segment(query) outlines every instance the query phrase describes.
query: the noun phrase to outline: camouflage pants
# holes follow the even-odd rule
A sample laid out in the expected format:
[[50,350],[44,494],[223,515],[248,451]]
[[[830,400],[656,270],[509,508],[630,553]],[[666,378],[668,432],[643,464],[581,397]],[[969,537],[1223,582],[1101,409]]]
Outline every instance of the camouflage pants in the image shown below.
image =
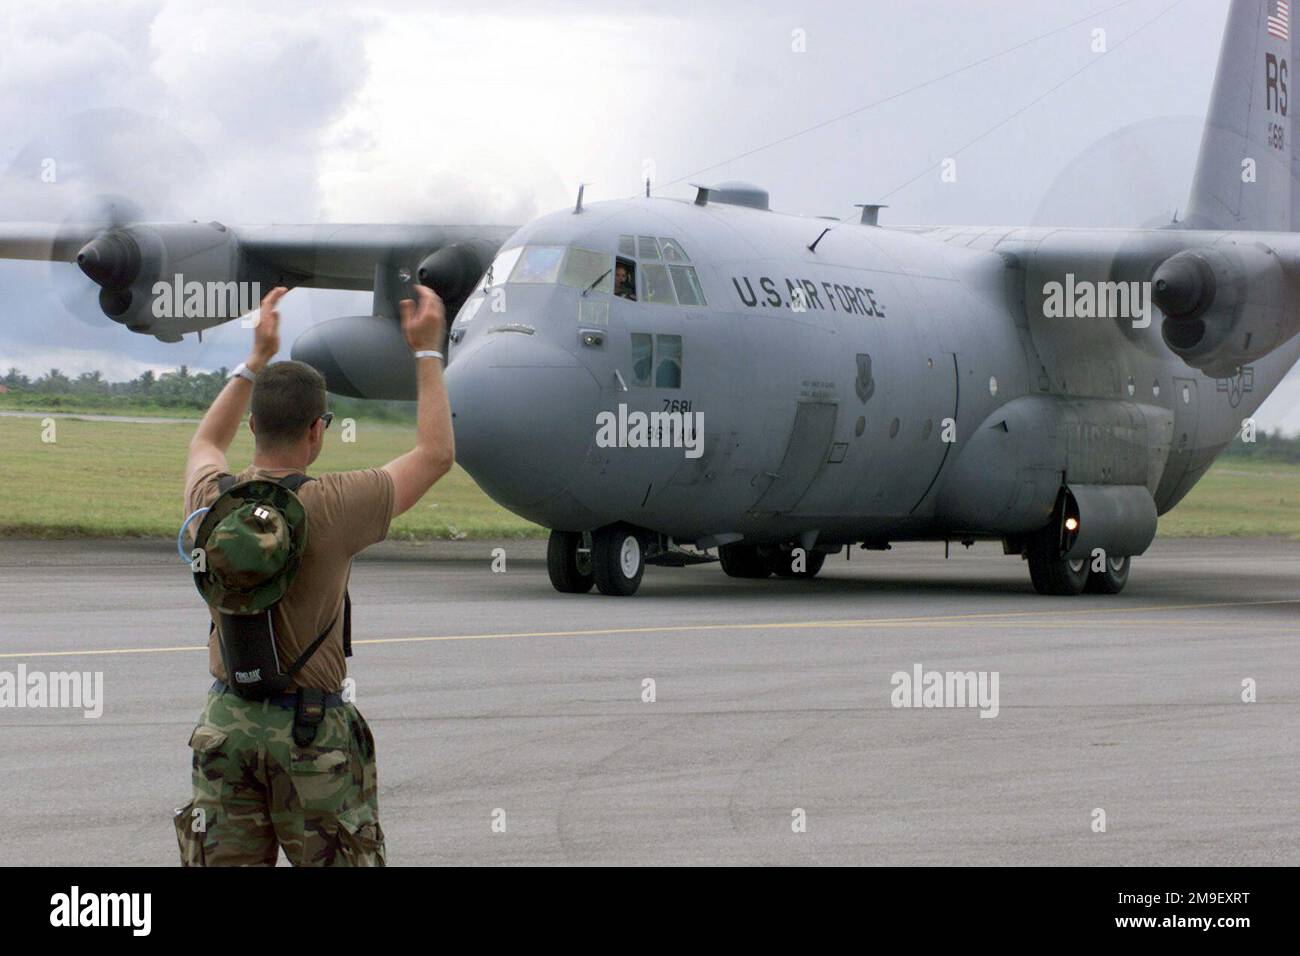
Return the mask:
[[378,821],[377,787],[374,740],[366,722],[352,704],[328,708],[311,746],[299,748],[292,739],[293,709],[211,691],[198,726],[191,735],[193,800],[175,812],[175,825],[183,866],[275,865],[280,847],[294,866],[385,866],[384,836]]

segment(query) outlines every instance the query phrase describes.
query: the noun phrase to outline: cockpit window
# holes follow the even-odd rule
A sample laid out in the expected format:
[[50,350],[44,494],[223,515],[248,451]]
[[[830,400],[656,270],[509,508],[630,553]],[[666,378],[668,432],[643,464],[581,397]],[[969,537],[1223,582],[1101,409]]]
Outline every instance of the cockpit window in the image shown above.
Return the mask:
[[486,295],[482,292],[476,292],[470,296],[462,306],[454,321],[456,325],[463,326],[473,321],[483,303],[486,301]]
[[664,260],[668,262],[678,262],[680,263],[689,262],[689,259],[681,245],[676,240],[669,238],[660,238],[659,242],[661,246]]
[[624,235],[619,237],[614,279],[614,294],[623,298],[659,304],[701,307],[708,305],[697,273],[681,243],[674,238]]
[[508,281],[515,283],[555,283],[566,249],[562,246],[540,246],[526,246]]
[[676,301],[666,266],[655,263],[642,263],[640,270],[642,277],[642,301],[658,304],[675,305]]
[[633,384],[643,386],[650,386],[654,358],[653,338],[651,334],[643,333],[631,333],[631,354],[633,378]]
[[614,284],[614,294],[620,297],[635,301],[637,297],[636,290],[636,264],[631,260],[619,256],[616,261]]
[[574,247],[569,250],[560,274],[560,283],[586,290],[608,293],[614,288],[614,268],[613,257],[608,253],[597,252]]
[[656,340],[656,357],[655,386],[659,388],[680,388],[682,376],[682,337],[677,335],[657,335]]
[[509,278],[510,274],[523,251],[523,247],[515,247],[510,249],[500,251],[485,274],[482,286],[485,290],[491,286],[504,284]]
[[683,350],[682,337],[677,335],[632,332],[631,337],[631,359],[632,385],[643,387],[667,388],[680,389],[683,375]]
[[679,302],[685,306],[705,306],[705,300],[694,266],[676,265],[670,265],[669,269]]

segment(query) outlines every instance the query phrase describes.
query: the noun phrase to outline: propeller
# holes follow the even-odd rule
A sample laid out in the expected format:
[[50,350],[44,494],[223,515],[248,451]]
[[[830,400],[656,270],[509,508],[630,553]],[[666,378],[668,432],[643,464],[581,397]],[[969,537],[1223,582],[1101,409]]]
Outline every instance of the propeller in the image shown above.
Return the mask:
[[[103,328],[106,315],[122,315],[131,307],[128,276],[138,259],[122,227],[143,221],[167,221],[188,218],[179,214],[207,181],[207,164],[200,150],[187,137],[160,118],[127,108],[85,109],[56,122],[17,150],[0,180],[0,215],[9,220],[58,223],[48,272],[50,285],[66,311],[83,323]],[[72,261],[81,267],[81,273],[68,267]]]
[[[82,274],[69,270],[61,263],[51,264],[51,283],[68,313],[88,324],[101,325],[105,314],[112,316],[122,315],[130,308],[131,298],[129,287],[138,272],[140,260],[139,249],[122,228],[143,219],[142,211],[138,205],[125,197],[108,194],[95,197],[83,204],[79,204],[64,220],[57,235],[59,244],[74,242],[81,237],[87,224],[95,225],[94,236],[80,248],[74,260]],[[94,284],[87,284],[87,276]]]
[[[1031,221],[1036,226],[1148,229],[1176,228],[1180,210],[1186,208],[1203,128],[1203,119],[1189,116],[1170,116],[1145,120],[1125,126],[1096,140],[1065,165],[1045,192]],[[1152,261],[1147,240],[1137,237],[1113,244],[1109,262],[1099,264],[1098,275],[1118,281],[1147,281],[1159,261]],[[1117,318],[1115,326],[1133,346],[1153,355],[1164,354],[1158,320],[1148,329]],[[1153,301],[1161,305],[1153,290]]]
[[1066,164],[1045,192],[1031,221],[1035,226],[1160,228],[1171,224],[1187,204],[1195,162],[1199,149],[1204,120],[1188,116],[1171,116],[1136,122],[1099,138]]

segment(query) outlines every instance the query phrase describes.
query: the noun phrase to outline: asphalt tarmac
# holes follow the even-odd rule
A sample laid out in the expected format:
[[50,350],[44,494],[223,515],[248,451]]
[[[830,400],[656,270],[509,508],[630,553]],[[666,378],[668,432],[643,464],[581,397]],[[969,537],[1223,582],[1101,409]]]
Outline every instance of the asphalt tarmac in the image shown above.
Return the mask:
[[[717,566],[651,569],[633,598],[558,595],[548,585],[541,542],[385,543],[354,566],[357,702],[378,738],[381,812],[390,864],[1300,864],[1300,544],[1278,540],[1161,541],[1135,564],[1129,589],[1119,597],[1042,598],[1032,593],[1024,563],[985,543],[944,560],[941,544],[833,557],[815,582],[729,580]],[[189,799],[189,737],[207,688],[204,609],[172,545],[156,541],[54,542],[0,540],[0,671],[102,671],[104,714],[0,707],[0,864],[176,864],[171,811]],[[923,671],[997,672],[997,708],[895,707],[893,674]],[[506,571],[492,572],[492,548],[505,547]],[[1246,681],[1254,681],[1256,702],[1242,702]]]

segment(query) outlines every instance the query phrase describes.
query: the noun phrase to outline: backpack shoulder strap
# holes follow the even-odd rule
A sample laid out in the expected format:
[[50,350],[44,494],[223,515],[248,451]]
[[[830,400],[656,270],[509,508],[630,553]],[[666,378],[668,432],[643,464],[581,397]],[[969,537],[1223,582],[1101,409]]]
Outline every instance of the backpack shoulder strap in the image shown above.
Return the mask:
[[[352,647],[351,604],[350,592],[345,591],[344,604],[342,609],[343,625],[343,643],[345,658],[353,655]],[[291,677],[300,669],[323,642],[338,620],[337,616],[290,667],[287,675]],[[316,480],[315,478],[301,473],[296,473],[278,479],[278,483],[295,493],[305,483]]]
[[286,678],[292,679],[301,669],[323,643],[338,620],[337,615],[321,633],[283,673]]
[[[296,473],[279,478],[277,482],[289,490],[295,492],[304,484],[317,479],[301,473]],[[224,494],[237,483],[237,474],[222,474],[218,480],[218,492]]]
[[292,492],[296,493],[301,486],[306,483],[317,479],[301,473],[296,473],[277,479],[277,482]]
[[353,656],[352,643],[352,633],[351,606],[350,591],[345,591],[344,606],[343,612],[344,616],[343,623],[343,641],[345,658]]

